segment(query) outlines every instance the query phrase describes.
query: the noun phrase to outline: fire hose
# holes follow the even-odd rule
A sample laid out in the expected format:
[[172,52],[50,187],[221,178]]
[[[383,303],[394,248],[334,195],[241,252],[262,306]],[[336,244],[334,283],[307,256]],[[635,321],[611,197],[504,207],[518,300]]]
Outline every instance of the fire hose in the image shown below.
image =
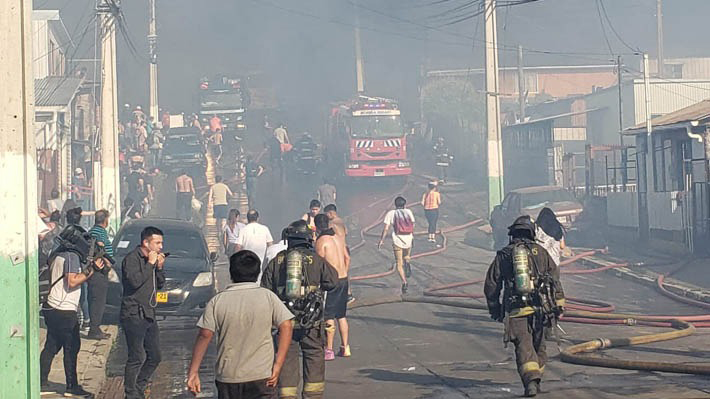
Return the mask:
[[[710,364],[697,365],[684,363],[656,362],[594,357],[587,355],[598,350],[647,344],[672,340],[692,335],[696,329],[710,327],[710,315],[650,315],[614,313],[615,306],[604,302],[578,298],[567,298],[567,309],[561,320],[567,322],[601,325],[647,326],[654,327],[674,328],[674,331],[636,336],[628,338],[602,338],[573,345],[561,351],[560,358],[563,362],[597,367],[703,375],[710,375]],[[394,303],[422,303],[488,311],[487,305],[460,300],[484,298],[482,294],[446,293],[442,291],[469,286],[483,282],[483,278],[436,286],[426,289],[422,296],[398,295],[359,300],[348,307],[354,309]],[[480,218],[461,225],[442,229],[439,233],[443,240],[441,248],[412,255],[412,259],[439,254],[447,250],[448,245],[447,233],[464,229],[481,222]],[[658,289],[662,294],[684,303],[708,309],[710,304],[684,297],[669,291],[664,287],[664,274],[657,279]],[[608,263],[589,269],[561,269],[560,274],[585,274],[596,273],[616,268],[633,266],[628,263]],[[606,249],[600,250],[593,249],[579,253],[561,262],[560,266],[566,266],[599,253],[606,253]],[[354,250],[365,246],[365,236],[380,223],[385,211],[371,224],[359,230],[361,241],[350,249]],[[385,277],[397,272],[394,264],[388,271],[372,274],[351,277],[352,282]],[[376,202],[383,202],[386,198]]]

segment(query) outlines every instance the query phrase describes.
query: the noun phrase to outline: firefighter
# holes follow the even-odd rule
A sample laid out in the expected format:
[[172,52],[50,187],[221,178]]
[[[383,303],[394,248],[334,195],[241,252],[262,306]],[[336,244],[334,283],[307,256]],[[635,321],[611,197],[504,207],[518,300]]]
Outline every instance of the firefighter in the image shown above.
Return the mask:
[[[509,228],[510,244],[498,252],[487,273],[484,290],[491,318],[505,324],[504,342],[514,342],[517,367],[525,389],[525,397],[534,397],[540,390],[540,383],[547,358],[544,336],[545,327],[554,328],[564,309],[564,295],[559,278],[559,269],[544,248],[535,243],[535,226],[529,216],[520,216]],[[500,296],[503,291],[503,304]]]
[[439,170],[439,178],[441,183],[445,183],[447,178],[447,170],[454,158],[450,153],[449,149],[446,144],[443,137],[439,137],[433,148],[433,151],[435,155],[435,159],[436,165]]
[[279,398],[284,399],[298,399],[299,380],[301,373],[299,364],[303,364],[303,399],[323,399],[325,383],[325,370],[324,349],[326,336],[323,312],[324,304],[324,291],[334,290],[338,282],[338,272],[323,259],[317,255],[313,247],[313,237],[306,221],[298,220],[288,226],[286,236],[288,247],[269,262],[263,273],[261,285],[277,294],[295,316],[292,341],[279,379]]

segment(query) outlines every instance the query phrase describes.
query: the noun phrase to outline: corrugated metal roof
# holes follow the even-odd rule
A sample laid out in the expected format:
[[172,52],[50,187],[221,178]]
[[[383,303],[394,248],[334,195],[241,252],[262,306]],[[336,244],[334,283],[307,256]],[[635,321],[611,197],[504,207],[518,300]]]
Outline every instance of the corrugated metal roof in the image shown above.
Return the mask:
[[69,105],[81,86],[83,79],[76,77],[51,76],[40,79],[35,79],[35,105],[40,107],[45,106],[65,106]]
[[[690,123],[692,121],[702,121],[710,118],[710,99],[707,99],[668,114],[654,118],[651,120],[653,128],[659,128],[686,123]],[[645,122],[637,125],[626,130],[631,133],[635,133],[639,131],[645,131],[646,126]]]
[[577,111],[564,113],[556,115],[549,116],[543,117],[537,119],[533,119],[511,125],[505,126],[505,128],[522,126],[548,121],[579,115],[585,114],[596,111],[602,108],[591,108],[593,109],[588,109]]

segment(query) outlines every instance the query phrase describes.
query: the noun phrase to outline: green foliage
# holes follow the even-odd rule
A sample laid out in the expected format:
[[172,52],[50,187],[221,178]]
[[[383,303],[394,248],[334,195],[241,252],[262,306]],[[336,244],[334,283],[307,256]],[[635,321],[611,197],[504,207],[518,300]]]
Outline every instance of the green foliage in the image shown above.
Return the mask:
[[428,82],[424,88],[423,106],[425,118],[429,120],[442,118],[452,121],[456,121],[457,125],[466,130],[477,130],[476,127],[483,125],[484,111],[484,98],[483,93],[478,92],[470,82],[457,79],[438,79]]

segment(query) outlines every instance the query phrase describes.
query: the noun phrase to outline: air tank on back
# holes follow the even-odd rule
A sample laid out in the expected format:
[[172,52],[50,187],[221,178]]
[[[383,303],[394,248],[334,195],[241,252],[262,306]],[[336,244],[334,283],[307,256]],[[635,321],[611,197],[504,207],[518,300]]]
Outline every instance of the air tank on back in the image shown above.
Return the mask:
[[528,249],[523,245],[516,245],[513,250],[513,262],[515,277],[514,283],[517,293],[522,294],[528,294],[532,292],[534,288],[532,279],[530,274],[529,255]]
[[301,297],[303,289],[302,286],[302,274],[303,258],[301,252],[297,250],[293,250],[288,252],[286,256],[287,274],[286,287],[285,294],[287,298],[293,300]]

